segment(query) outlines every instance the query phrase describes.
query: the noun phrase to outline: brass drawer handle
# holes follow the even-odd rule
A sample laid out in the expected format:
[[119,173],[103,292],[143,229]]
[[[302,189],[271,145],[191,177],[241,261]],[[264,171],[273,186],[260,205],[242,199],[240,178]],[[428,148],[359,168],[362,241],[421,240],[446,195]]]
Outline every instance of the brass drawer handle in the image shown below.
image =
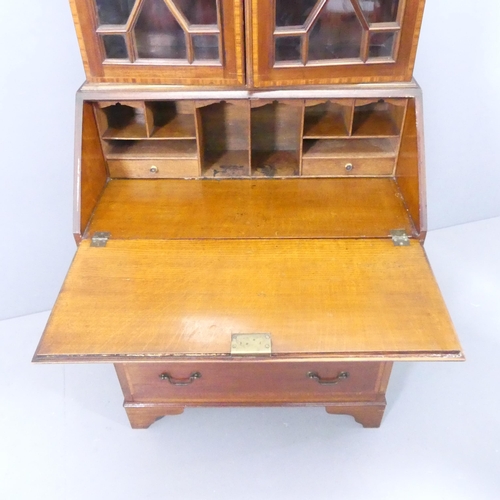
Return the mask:
[[336,378],[332,379],[323,379],[315,372],[308,372],[307,374],[308,378],[315,380],[321,385],[335,385],[349,377],[349,373],[344,371],[339,373],[339,374]]
[[167,373],[163,373],[158,376],[162,380],[166,380],[171,384],[175,386],[184,386],[192,384],[196,379],[200,379],[201,377],[201,373],[197,372],[195,372],[191,374],[189,378],[185,379],[175,379],[170,375]]

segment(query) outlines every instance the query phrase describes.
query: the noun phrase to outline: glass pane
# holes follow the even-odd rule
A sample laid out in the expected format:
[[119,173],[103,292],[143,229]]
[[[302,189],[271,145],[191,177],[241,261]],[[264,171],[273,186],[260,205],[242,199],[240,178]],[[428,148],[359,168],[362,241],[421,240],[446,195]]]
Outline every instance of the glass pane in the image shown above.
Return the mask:
[[301,36],[294,36],[292,37],[279,37],[275,39],[275,61],[292,61],[301,62]]
[[397,18],[399,4],[399,0],[359,0],[360,6],[369,24],[374,23],[395,22]]
[[135,0],[96,0],[97,13],[100,25],[107,24],[117,24],[121,25],[126,24],[132,9],[135,3]]
[[377,58],[388,57],[393,58],[393,53],[394,43],[396,34],[393,32],[385,32],[383,33],[371,33],[370,35],[369,58]]
[[219,37],[216,35],[192,35],[193,44],[194,48],[194,60],[219,60]]
[[163,0],[144,0],[143,6],[140,13],[134,32],[136,39],[137,49],[139,58],[186,59],[186,41],[184,33],[182,29],[173,16]]
[[329,0],[318,17],[310,34],[309,45],[309,61],[320,60],[355,58],[360,58],[362,31],[362,27],[355,13],[354,9],[350,0]]
[[318,0],[276,0],[276,27],[285,26],[302,26],[314,7],[318,2]]
[[124,37],[120,35],[103,35],[102,37],[104,45],[106,58],[109,59],[128,59],[128,54],[126,45]]
[[216,0],[174,0],[174,2],[184,15],[190,24],[205,25],[217,25],[217,9]]

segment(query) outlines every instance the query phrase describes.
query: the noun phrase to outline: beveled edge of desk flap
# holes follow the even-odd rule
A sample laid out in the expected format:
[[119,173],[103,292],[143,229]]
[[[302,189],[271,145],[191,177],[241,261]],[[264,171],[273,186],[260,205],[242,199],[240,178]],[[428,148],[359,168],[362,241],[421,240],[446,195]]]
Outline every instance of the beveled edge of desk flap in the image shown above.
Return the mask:
[[271,362],[275,363],[284,362],[305,362],[313,360],[317,361],[368,362],[386,361],[397,362],[453,362],[466,360],[464,353],[460,351],[452,351],[440,353],[426,352],[414,353],[399,353],[395,354],[389,353],[333,353],[305,354],[301,356],[294,355],[250,356],[233,356],[229,354],[199,355],[190,354],[182,355],[171,355],[167,354],[151,355],[132,354],[124,355],[53,355],[35,354],[31,361],[35,363],[53,364],[68,363],[74,364],[97,363],[105,363],[109,364],[122,363],[148,363],[183,362],[190,363],[194,361],[198,363],[230,360],[234,361]]

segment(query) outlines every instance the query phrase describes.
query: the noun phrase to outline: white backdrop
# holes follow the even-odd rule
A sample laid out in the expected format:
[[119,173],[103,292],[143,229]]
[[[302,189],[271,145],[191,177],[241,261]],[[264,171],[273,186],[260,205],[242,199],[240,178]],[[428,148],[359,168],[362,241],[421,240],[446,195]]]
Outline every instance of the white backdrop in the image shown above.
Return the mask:
[[[74,95],[84,76],[67,0],[40,2],[33,0],[3,1],[0,22],[0,166],[0,319],[51,309],[75,249],[71,228],[74,119]],[[497,28],[500,17],[500,3],[496,0],[485,0],[477,4],[466,0],[447,2],[428,0],[414,75],[424,89],[429,226],[434,229],[500,215],[500,163],[496,148],[500,146],[500,39]]]

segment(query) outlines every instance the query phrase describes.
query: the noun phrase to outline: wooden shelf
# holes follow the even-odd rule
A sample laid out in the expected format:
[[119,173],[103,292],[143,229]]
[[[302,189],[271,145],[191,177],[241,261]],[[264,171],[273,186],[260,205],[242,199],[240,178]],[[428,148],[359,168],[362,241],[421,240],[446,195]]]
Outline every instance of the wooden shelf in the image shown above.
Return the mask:
[[365,158],[396,157],[397,139],[391,138],[353,138],[351,139],[326,139],[318,140],[308,139],[304,140],[303,155],[303,159],[333,159],[337,158],[348,159]]
[[196,140],[156,141],[146,141],[108,141],[104,142],[104,152],[107,160],[134,159],[197,159],[197,149]]

